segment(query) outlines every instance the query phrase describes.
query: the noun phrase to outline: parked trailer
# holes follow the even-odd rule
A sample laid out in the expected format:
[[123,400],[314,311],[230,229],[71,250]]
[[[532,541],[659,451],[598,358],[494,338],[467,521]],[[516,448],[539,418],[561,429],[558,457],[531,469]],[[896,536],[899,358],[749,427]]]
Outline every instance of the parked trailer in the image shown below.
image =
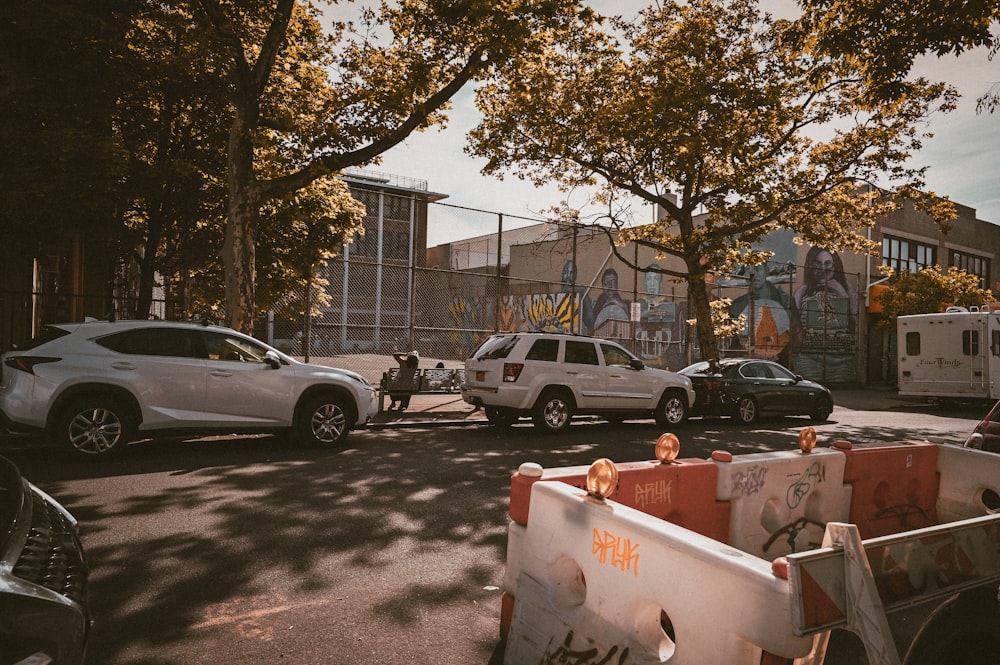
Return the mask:
[[942,313],[900,316],[897,320],[898,374],[899,395],[905,396],[982,398],[987,399],[1000,399],[1000,310],[985,306],[972,308],[950,307]]
[[589,467],[544,468],[527,462],[512,477],[508,547],[501,617],[505,664],[821,665],[836,646],[829,639],[832,630],[845,627],[859,636],[871,665],[899,665],[995,662],[1000,649],[1000,513],[1000,456],[977,450],[919,442],[852,445],[844,440],[816,450],[816,432],[809,427],[800,434],[800,450],[739,455],[717,450],[709,459],[677,459],[679,441],[667,433],[656,443],[657,461],[617,464],[603,458]]

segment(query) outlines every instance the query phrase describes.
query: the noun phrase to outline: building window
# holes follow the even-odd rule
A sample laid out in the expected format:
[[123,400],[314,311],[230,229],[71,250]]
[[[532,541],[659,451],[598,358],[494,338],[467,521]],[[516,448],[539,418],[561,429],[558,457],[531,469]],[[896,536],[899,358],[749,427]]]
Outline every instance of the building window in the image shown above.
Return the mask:
[[913,241],[896,238],[886,235],[883,239],[882,254],[882,265],[890,267],[897,273],[904,271],[917,272],[923,268],[935,265],[935,247]]
[[957,251],[952,251],[951,256],[951,265],[960,269],[968,273],[979,277],[979,288],[986,289],[989,282],[990,260],[987,258]]

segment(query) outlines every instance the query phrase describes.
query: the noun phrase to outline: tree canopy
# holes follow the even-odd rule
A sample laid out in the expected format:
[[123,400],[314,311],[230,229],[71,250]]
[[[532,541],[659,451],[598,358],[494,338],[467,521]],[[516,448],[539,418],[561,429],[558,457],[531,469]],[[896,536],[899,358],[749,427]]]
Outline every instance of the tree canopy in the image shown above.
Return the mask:
[[931,266],[915,272],[904,271],[897,273],[889,273],[888,287],[876,295],[883,308],[884,318],[879,321],[880,326],[893,327],[898,316],[914,314],[937,313],[949,306],[969,307],[982,305],[994,301],[990,291],[979,288],[979,277],[965,272],[954,266],[943,272],[940,266]]
[[[577,33],[572,41],[520,62],[513,74],[478,90],[477,101],[485,119],[471,134],[469,152],[488,159],[485,172],[499,175],[509,171],[540,183],[554,180],[567,190],[597,183],[608,227],[619,243],[634,241],[680,260],[662,272],[687,283],[703,358],[716,358],[718,350],[705,283],[710,274],[732,271],[737,262],[758,263],[768,258],[750,251],[753,242],[778,227],[792,228],[803,240],[836,249],[869,250],[861,230],[898,205],[899,196],[913,197],[941,221],[951,218],[952,207],[922,192],[924,168],[907,166],[906,159],[921,146],[920,122],[932,108],[950,110],[955,100],[946,86],[916,79],[890,103],[871,104],[863,80],[845,69],[830,77],[831,59],[802,49],[796,37],[798,26],[760,12],[752,0],[694,0],[685,3],[669,2],[645,9],[634,23],[617,20]],[[655,223],[634,225],[617,204],[628,196],[656,205],[664,213]],[[580,221],[579,212],[566,208],[562,215]]]
[[[196,17],[207,37],[220,43],[219,57],[226,73],[230,114],[227,159],[228,208],[225,239],[222,250],[225,273],[227,312],[231,326],[247,331],[256,312],[257,249],[261,231],[260,211],[267,202],[295,194],[318,179],[352,166],[369,164],[412,133],[444,122],[449,99],[469,81],[488,78],[517,60],[539,54],[590,16],[573,0],[514,0],[500,4],[489,0],[405,0],[381,4],[379,8],[363,7],[357,22],[335,22],[331,35],[321,32],[319,12],[312,3],[293,0],[259,0],[233,5],[216,0],[195,0]],[[269,169],[261,167],[261,151],[270,151]],[[289,104],[290,98],[309,103]]]
[[[942,56],[955,55],[977,47],[989,48],[992,57],[1000,48],[1000,3],[996,0],[938,0],[932,3],[910,0],[888,3],[877,0],[799,0],[805,14],[800,21],[801,37],[808,48],[833,57],[845,68],[862,75],[877,99],[891,99],[906,87],[906,79],[917,57],[924,55]],[[993,90],[985,91],[978,101],[980,109],[995,110],[1000,99],[995,85]]]

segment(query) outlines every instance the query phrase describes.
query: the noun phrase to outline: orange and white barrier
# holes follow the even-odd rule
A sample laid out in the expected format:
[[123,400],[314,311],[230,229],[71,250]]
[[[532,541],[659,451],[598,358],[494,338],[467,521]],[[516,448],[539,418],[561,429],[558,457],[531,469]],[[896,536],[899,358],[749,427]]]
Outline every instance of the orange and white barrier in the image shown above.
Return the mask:
[[982,516],[1000,511],[1000,455],[994,453],[943,444],[938,451],[938,471],[939,479],[937,503],[937,514],[940,522],[950,522]]
[[811,649],[812,639],[791,634],[789,584],[773,575],[768,561],[747,555],[719,542],[610,500],[600,501],[565,483],[534,483],[527,527],[522,527],[516,575],[516,598],[504,661],[508,665],[555,662],[656,663],[760,663],[761,650],[787,658],[805,656]]
[[853,445],[839,440],[832,448],[814,449],[815,431],[802,431],[799,450],[734,456],[718,451],[708,460],[674,459],[678,446],[673,436],[673,456],[657,454],[664,462],[635,462],[617,465],[601,459],[592,466],[545,469],[525,463],[512,478],[507,560],[501,615],[501,633],[506,639],[505,664],[565,663],[648,664],[725,663],[729,665],[818,662],[823,657],[829,630],[844,626],[860,635],[873,665],[895,665],[899,663],[888,620],[896,609],[927,607],[921,632],[935,620],[934,602],[974,588],[1000,583],[1000,454],[919,442]]
[[713,453],[712,458],[718,468],[719,477],[716,499],[731,504],[728,543],[744,552],[769,560],[791,552],[808,550],[820,546],[826,523],[848,521],[852,487],[844,485],[845,456],[841,452],[827,449],[809,452],[785,451],[734,456],[727,453]]

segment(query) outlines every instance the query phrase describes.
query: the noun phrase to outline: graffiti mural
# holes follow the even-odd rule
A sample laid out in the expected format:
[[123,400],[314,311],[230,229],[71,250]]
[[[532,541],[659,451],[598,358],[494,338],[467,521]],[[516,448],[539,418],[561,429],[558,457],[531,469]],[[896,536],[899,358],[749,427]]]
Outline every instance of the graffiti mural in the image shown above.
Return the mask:
[[824,247],[812,246],[806,256],[804,282],[794,291],[794,301],[798,316],[798,329],[797,352],[793,359],[796,371],[808,377],[828,382],[851,382],[855,377],[857,291],[845,273],[841,258],[837,253]]

